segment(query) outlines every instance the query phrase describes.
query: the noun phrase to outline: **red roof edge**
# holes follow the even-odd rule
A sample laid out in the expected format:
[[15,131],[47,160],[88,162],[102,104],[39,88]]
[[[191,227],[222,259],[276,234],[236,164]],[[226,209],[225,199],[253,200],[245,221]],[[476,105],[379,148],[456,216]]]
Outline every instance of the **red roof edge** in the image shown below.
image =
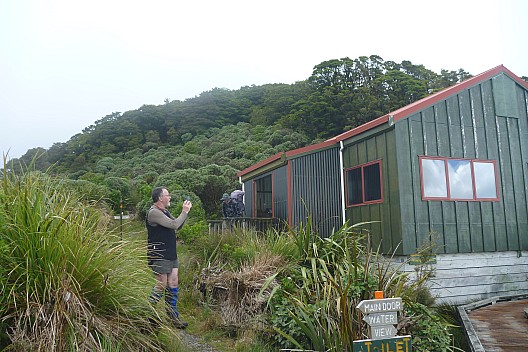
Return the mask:
[[329,141],[333,141],[336,143],[346,139],[364,132],[387,122],[389,117],[392,114],[387,114],[382,116],[363,124],[328,140]]
[[237,176],[242,176],[278,159],[284,154],[288,157],[311,151],[316,150],[332,145],[356,135],[388,122],[389,117],[393,116],[393,121],[395,122],[438,102],[448,97],[471,87],[482,81],[495,76],[500,73],[505,73],[522,86],[528,89],[528,82],[524,81],[503,65],[500,65],[475,76],[422,99],[382,116],[327,140],[319,143],[289,151],[279,153],[247,168],[237,173]]
[[296,155],[320,149],[334,144],[336,143],[332,140],[328,140],[319,143],[307,146],[292,150],[286,152],[286,157],[292,157]]
[[422,99],[412,103],[388,114],[393,116],[395,122],[427,107],[447,98],[448,97],[467,89],[483,81],[491,78],[501,73],[505,73],[522,86],[528,89],[528,82],[524,81],[504,66],[504,65],[500,65],[475,76]]
[[240,171],[236,174],[238,177],[242,176],[259,168],[279,159],[280,159],[284,152],[280,152],[257,163],[245,169]]

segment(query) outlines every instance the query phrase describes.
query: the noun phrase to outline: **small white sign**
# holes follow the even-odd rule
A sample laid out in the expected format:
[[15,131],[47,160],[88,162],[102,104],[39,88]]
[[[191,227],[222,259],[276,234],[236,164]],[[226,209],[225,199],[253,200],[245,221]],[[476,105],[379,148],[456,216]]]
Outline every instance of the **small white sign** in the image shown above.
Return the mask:
[[363,314],[376,313],[388,312],[395,311],[399,311],[403,309],[402,302],[402,298],[389,298],[385,299],[364,300],[359,303],[356,308],[360,310]]
[[371,326],[388,325],[393,325],[398,323],[397,314],[397,312],[387,312],[385,313],[378,313],[366,314],[363,319],[367,324]]
[[371,339],[375,340],[388,338],[396,336],[397,330],[393,325],[385,325],[383,326],[372,326],[371,329]]

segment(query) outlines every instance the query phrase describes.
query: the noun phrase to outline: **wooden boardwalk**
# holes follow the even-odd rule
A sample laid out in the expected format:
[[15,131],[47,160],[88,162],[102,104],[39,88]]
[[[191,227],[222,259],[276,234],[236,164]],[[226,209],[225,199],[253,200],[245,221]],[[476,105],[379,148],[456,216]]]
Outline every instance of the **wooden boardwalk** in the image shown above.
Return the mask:
[[525,312],[528,308],[528,296],[501,297],[497,297],[460,307],[459,308],[466,331],[469,338],[472,352],[511,352],[528,351],[528,320]]

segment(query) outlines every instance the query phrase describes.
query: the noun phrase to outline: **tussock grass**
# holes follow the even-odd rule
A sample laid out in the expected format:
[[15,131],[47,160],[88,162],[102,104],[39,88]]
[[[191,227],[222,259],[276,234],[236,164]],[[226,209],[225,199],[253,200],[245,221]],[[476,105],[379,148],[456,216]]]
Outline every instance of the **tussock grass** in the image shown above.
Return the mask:
[[0,336],[2,345],[8,345],[7,350],[20,351],[138,351],[157,350],[155,335],[149,329],[148,317],[153,313],[147,302],[148,291],[152,278],[145,264],[144,242],[121,241],[116,234],[108,231],[108,219],[96,205],[83,201],[83,195],[74,192],[63,183],[43,173],[27,171],[18,176],[8,171],[4,157],[4,171],[0,185],[0,296],[0,325],[4,330]]

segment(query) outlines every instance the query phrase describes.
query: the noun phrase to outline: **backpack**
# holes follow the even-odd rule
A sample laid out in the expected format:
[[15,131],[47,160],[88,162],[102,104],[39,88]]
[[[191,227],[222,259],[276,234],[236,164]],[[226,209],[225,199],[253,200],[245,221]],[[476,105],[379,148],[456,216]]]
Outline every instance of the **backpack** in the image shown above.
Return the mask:
[[231,193],[230,197],[238,202],[244,203],[243,202],[243,197],[245,193],[244,191],[240,190],[236,190]]
[[237,217],[244,217],[245,207],[243,200],[243,199],[245,192],[241,190],[236,190],[232,192],[230,196],[234,204],[233,205],[234,210],[236,218]]

